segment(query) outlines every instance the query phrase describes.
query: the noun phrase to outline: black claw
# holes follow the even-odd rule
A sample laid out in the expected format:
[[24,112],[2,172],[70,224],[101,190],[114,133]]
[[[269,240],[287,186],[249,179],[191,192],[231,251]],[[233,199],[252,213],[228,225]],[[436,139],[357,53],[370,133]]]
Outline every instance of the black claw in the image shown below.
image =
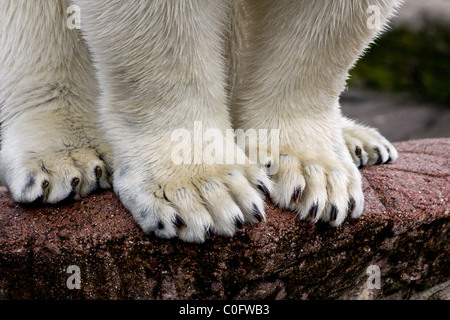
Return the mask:
[[338,210],[336,206],[334,205],[332,205],[330,220],[331,221],[335,221],[337,217]]
[[360,166],[359,164],[358,169],[360,169],[364,167],[363,162],[362,164],[362,159],[360,162]]
[[315,219],[317,215],[318,207],[318,206],[319,205],[315,204],[310,208],[309,215],[311,219]]
[[258,189],[262,191],[269,199],[270,197],[271,196],[269,191],[267,187],[259,180],[258,179],[259,186],[258,184]]
[[49,181],[45,180],[42,182],[42,187],[44,190],[48,188],[49,184]]
[[355,151],[355,155],[360,158],[361,158],[362,153],[362,149],[358,146],[356,146]]
[[350,198],[348,205],[348,214],[351,214],[353,211],[355,207],[355,202],[354,198]]
[[206,237],[210,238],[209,237],[217,235],[217,234],[214,228],[210,226],[210,227],[207,228],[206,233],[205,231]]
[[256,205],[257,204],[253,204],[253,211],[254,217],[259,221],[257,222],[262,222],[264,221],[264,217],[263,215]]
[[360,168],[364,167],[363,161],[361,157],[362,155],[362,149],[358,146],[356,146],[355,149],[355,155],[360,159],[360,163],[359,164],[358,169],[362,169]]
[[388,158],[384,163],[386,164],[391,162],[392,160],[390,156],[390,150],[387,146],[386,149],[388,154]]
[[301,187],[296,187],[298,188],[295,188],[292,196],[291,199],[294,203],[298,203],[300,200],[302,195],[302,191]]
[[71,182],[72,189],[75,189],[79,184],[80,183],[80,179],[78,178],[73,178]]
[[187,227],[187,225],[183,219],[178,215],[175,216],[175,221],[173,223],[175,227],[179,229],[183,229]]
[[382,157],[380,151],[378,147],[374,147],[373,150],[377,153],[378,157],[375,163],[374,164],[374,165],[378,165],[382,163]]
[[268,175],[269,179],[272,179],[272,175],[271,172],[272,174],[271,170],[272,172],[271,166],[272,168],[272,163],[273,162],[269,161],[263,166],[265,166],[267,175]]
[[158,224],[157,229],[159,230],[163,230],[164,228],[164,224],[160,221]]
[[240,228],[240,230],[244,228],[243,221],[239,218],[235,218],[235,225],[239,230]]
[[382,164],[382,158],[380,154],[379,157],[378,157],[376,162],[373,164],[376,165]]
[[96,179],[99,180],[103,174],[103,170],[98,166],[94,169]]

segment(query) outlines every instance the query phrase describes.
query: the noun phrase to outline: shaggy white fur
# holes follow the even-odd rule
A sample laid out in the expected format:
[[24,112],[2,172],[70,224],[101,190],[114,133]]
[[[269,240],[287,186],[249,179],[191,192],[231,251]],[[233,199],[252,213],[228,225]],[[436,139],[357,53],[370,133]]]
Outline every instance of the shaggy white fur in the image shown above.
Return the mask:
[[[78,199],[100,188],[109,188],[112,183],[117,194],[144,231],[168,238],[177,236],[185,241],[202,242],[212,233],[231,235],[245,223],[255,223],[265,220],[263,194],[269,195],[276,205],[296,211],[302,219],[329,221],[334,226],[341,224],[347,216],[357,217],[362,213],[364,200],[357,166],[378,164],[397,159],[395,148],[374,129],[364,127],[342,117],[338,101],[350,69],[364,50],[379,33],[402,0],[287,0],[271,1],[217,0],[89,1],[5,0],[0,3],[0,120],[2,124],[2,148],[0,152],[0,176],[17,202],[57,203],[69,197]],[[259,164],[213,163],[197,162],[195,150],[204,152],[207,146],[195,144],[195,125],[200,122],[205,133],[214,128],[222,133],[214,137],[234,147],[233,137],[226,134],[227,129],[279,129],[279,153],[259,160]],[[194,133],[194,139],[183,140],[194,150],[191,163],[175,164],[171,157],[179,142],[173,140],[173,132],[180,128]],[[71,4],[78,6],[81,19],[81,32],[67,27],[67,9]],[[265,152],[270,154],[270,143]]]

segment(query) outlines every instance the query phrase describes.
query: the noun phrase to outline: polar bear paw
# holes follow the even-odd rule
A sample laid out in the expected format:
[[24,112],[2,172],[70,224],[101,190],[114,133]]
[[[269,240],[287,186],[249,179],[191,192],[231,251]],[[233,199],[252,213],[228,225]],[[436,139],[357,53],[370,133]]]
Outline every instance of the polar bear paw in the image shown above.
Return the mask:
[[296,212],[301,219],[313,222],[322,221],[328,222],[333,226],[339,226],[349,215],[353,218],[359,217],[363,213],[364,199],[359,172],[350,159],[343,160],[336,157],[328,157],[324,156],[311,159],[297,154],[280,152],[279,163],[266,165],[269,171],[274,167],[278,167],[277,173],[273,175],[274,189],[271,198],[276,205]]
[[164,169],[160,167],[156,170],[152,165],[135,167],[122,164],[115,173],[114,180],[114,188],[122,203],[132,214],[134,218],[145,232],[161,238],[170,238],[177,237],[184,241],[198,243],[203,242],[212,235],[233,236],[237,230],[244,228],[244,224],[253,224],[264,221],[266,217],[265,212],[264,193],[270,194],[272,187],[272,183],[263,170],[255,166],[223,165],[183,165]]
[[37,202],[53,204],[66,200],[78,200],[99,189],[107,189],[111,187],[109,172],[102,158],[94,148],[75,148],[65,147],[59,150],[48,150],[36,153],[31,152],[27,152],[15,158],[12,163],[7,164],[3,163],[2,177],[13,197],[18,203],[30,203]]
[[354,123],[354,122],[345,118],[343,125],[343,133],[346,144],[352,158],[355,164],[358,168],[363,168],[361,167],[383,164],[393,162],[398,158],[398,154],[394,146],[375,129]]
[[2,127],[3,133],[2,148],[0,152],[0,178],[7,187],[15,201],[22,203],[45,203],[54,204],[67,200],[78,200],[99,189],[106,189],[111,187],[111,170],[112,156],[109,145],[103,140],[88,118],[77,114],[64,115],[60,109],[53,110],[49,108],[34,113],[24,114],[14,122],[8,122]]

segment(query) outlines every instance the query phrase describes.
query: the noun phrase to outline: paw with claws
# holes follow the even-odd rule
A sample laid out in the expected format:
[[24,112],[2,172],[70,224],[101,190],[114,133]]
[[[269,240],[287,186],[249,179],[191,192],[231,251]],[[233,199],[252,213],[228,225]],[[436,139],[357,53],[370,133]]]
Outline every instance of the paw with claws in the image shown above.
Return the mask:
[[78,200],[100,189],[107,189],[111,187],[111,176],[110,172],[111,154],[108,146],[100,137],[99,133],[89,125],[90,119],[77,119],[76,115],[65,117],[56,113],[47,114],[43,112],[37,115],[25,117],[15,124],[6,123],[3,129],[2,149],[0,153],[0,171],[1,179],[8,188],[15,200],[20,203],[44,203],[55,204],[67,200]]
[[348,217],[359,217],[363,211],[364,201],[361,186],[361,180],[358,170],[351,161],[350,157],[342,157],[330,154],[328,160],[325,155],[315,158],[310,158],[305,155],[292,152],[288,153],[281,153],[279,159],[278,172],[273,175],[274,189],[271,196],[272,201],[279,206],[296,212],[301,219],[313,222],[322,221],[328,222],[333,226],[338,226]]
[[375,165],[384,164],[395,161],[398,158],[398,154],[394,146],[375,129],[366,126],[360,125],[349,119],[343,118],[343,133],[346,144],[355,165],[359,168]]
[[361,178],[358,167],[374,165],[395,161],[398,156],[395,147],[374,129],[359,125],[348,119],[343,118],[342,123],[342,130],[335,127],[330,123],[320,131],[316,129],[322,124],[310,122],[294,128],[285,127],[278,159],[272,159],[264,162],[266,171],[273,178],[274,188],[270,198],[276,205],[296,212],[301,219],[308,220],[314,223],[318,221],[328,222],[333,226],[338,226],[348,217],[356,218],[362,214],[364,205]]
[[170,238],[177,237],[185,241],[198,243],[203,242],[212,235],[232,236],[246,224],[254,224],[265,220],[264,193],[271,193],[272,183],[263,170],[255,166],[225,165],[170,165],[166,167],[162,166],[156,169],[155,162],[143,167],[136,167],[124,164],[115,176],[114,183],[114,189],[124,205],[132,214],[137,222],[145,232],[163,238]]

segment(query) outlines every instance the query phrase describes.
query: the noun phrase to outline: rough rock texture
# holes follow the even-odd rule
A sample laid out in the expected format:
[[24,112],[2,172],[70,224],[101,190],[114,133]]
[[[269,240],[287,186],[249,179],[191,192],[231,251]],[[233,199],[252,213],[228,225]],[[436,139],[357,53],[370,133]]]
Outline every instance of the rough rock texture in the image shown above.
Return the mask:
[[[248,228],[233,238],[213,237],[202,245],[186,244],[176,240],[160,240],[143,234],[112,192],[94,195],[80,202],[58,206],[32,207],[15,204],[6,191],[0,192],[0,298],[7,299],[57,298],[61,299],[315,299],[448,298],[450,273],[448,232],[450,223],[448,198],[450,189],[449,182],[450,139],[432,139],[396,143],[401,158],[395,163],[362,170],[366,202],[365,216],[347,221],[336,229],[323,224],[312,225],[298,220],[293,213],[281,211],[268,203],[268,222]],[[381,289],[371,289],[367,285],[367,267],[377,264],[381,273]],[[79,266],[81,273],[81,289],[68,289],[66,282],[71,275],[65,271],[71,265]]]

